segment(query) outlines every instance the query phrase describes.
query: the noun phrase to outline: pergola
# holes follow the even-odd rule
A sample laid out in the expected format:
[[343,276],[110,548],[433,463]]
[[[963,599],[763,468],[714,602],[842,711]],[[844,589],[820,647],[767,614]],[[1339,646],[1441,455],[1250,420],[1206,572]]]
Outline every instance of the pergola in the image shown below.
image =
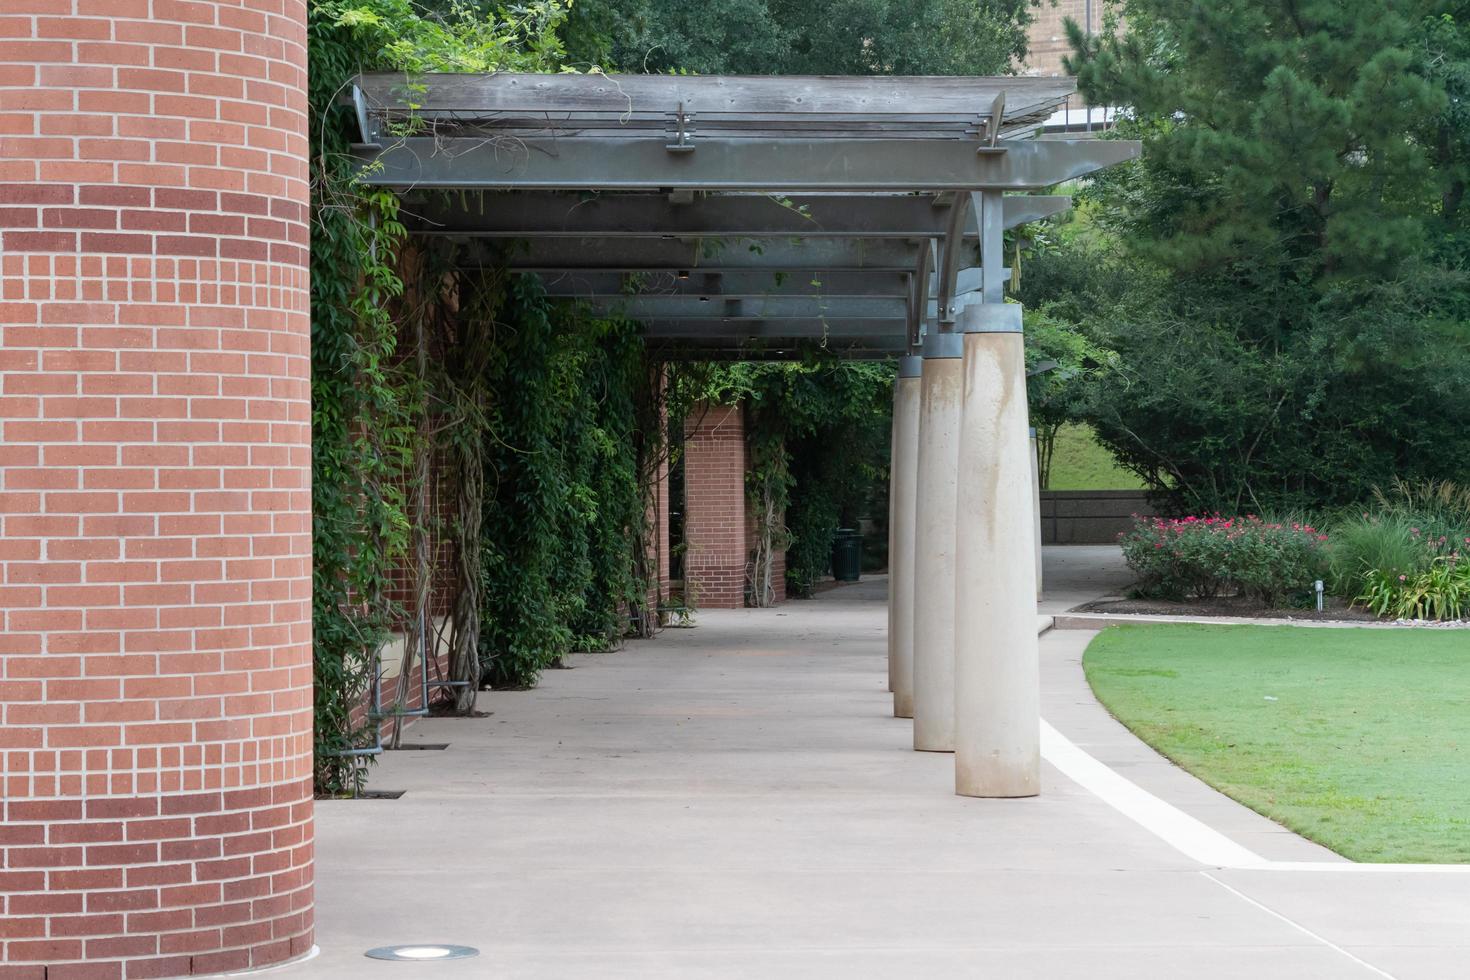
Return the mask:
[[650,350],[666,358],[795,357],[815,345],[849,357],[900,358],[895,406],[890,571],[890,678],[897,716],[914,718],[915,749],[956,752],[956,792],[972,796],[1033,796],[1039,789],[1035,512],[1019,306],[1005,302],[1004,230],[1065,210],[1069,198],[1034,194],[1138,155],[1137,142],[1037,139],[1039,126],[1073,91],[1070,79],[939,77],[771,77],[503,74],[488,75],[362,75],[350,93],[359,119],[361,180],[399,191],[410,232],[464,239],[466,259],[540,274],[550,293],[641,321]]

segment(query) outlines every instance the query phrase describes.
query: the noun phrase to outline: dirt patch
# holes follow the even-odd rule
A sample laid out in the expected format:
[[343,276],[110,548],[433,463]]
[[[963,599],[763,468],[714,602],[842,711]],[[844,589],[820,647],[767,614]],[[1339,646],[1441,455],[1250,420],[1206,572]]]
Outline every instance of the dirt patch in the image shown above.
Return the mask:
[[1070,612],[1130,615],[1266,618],[1312,621],[1381,622],[1379,618],[1367,610],[1352,607],[1339,598],[1330,597],[1325,600],[1323,612],[1319,613],[1313,608],[1271,607],[1244,597],[1222,597],[1217,599],[1176,601],[1153,599],[1105,599],[1089,602],[1073,608]]

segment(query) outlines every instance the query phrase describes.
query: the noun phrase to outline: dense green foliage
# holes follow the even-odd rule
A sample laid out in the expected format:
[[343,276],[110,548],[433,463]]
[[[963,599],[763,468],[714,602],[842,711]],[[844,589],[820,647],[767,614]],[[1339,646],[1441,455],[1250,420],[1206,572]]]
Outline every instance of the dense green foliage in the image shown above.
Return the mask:
[[1132,106],[1135,117],[1118,128],[1146,144],[1143,160],[1100,176],[1086,191],[1080,232],[1029,264],[1027,304],[1080,328],[1097,347],[1116,354],[1069,410],[1153,488],[1176,488],[1185,507],[1229,512],[1320,506],[1356,501],[1392,479],[1456,478],[1470,471],[1470,296],[1466,282],[1467,210],[1462,206],[1470,125],[1466,107],[1467,4],[1440,0],[1281,3],[1276,0],[1231,0],[1205,5],[1179,0],[1124,0],[1127,33],[1073,38],[1080,84],[1093,104]]
[[393,368],[397,331],[387,306],[403,289],[389,262],[401,235],[391,194],[359,195],[350,188],[344,112],[332,107],[338,87],[358,66],[353,46],[331,13],[313,4],[309,16],[311,154],[314,166],[311,237],[312,311],[313,612],[316,782],[319,789],[336,793],[350,786],[358,768],[355,760],[340,753],[353,747],[360,733],[352,715],[371,683],[371,652],[385,640],[393,615],[386,598],[389,576],[407,541],[402,478],[408,460],[411,425],[403,387]]
[[[573,307],[550,305],[534,280],[449,275],[458,263],[430,248],[406,252],[395,196],[355,185],[346,153],[351,121],[336,99],[349,76],[360,70],[550,71],[559,68],[565,4],[547,0],[492,12],[453,2],[434,12],[401,0],[314,0],[309,9],[313,183],[312,274],[315,739],[317,786],[324,793],[350,790],[361,777],[361,757],[349,753],[372,739],[363,712],[378,650],[393,630],[424,610],[401,608],[389,586],[394,571],[428,574],[424,541],[447,534],[459,566],[447,588],[454,594],[450,668],[470,685],[456,700],[462,711],[472,708],[482,660],[493,683],[523,686],[572,647],[605,647],[624,635],[629,607],[645,601],[637,569],[643,534],[642,456],[657,445],[636,436],[648,403],[640,345],[629,325],[594,321]],[[433,458],[447,460],[450,473],[437,479],[458,497],[446,521],[432,524],[423,506]],[[449,358],[444,363],[418,355],[426,344]],[[454,661],[471,657],[463,675]]]
[[600,66],[611,71],[651,72],[682,71],[704,74],[999,74],[1023,54],[1030,0],[834,0],[817,4],[803,0],[715,0],[693,4],[683,0],[580,0],[573,6],[567,36],[570,62],[579,67]]
[[1097,347],[1069,322],[1050,315],[1043,309],[1030,312],[1025,319],[1025,362],[1028,375],[1027,388],[1028,406],[1031,424],[1036,430],[1040,484],[1042,488],[1052,488],[1051,476],[1059,432],[1080,414],[1098,365],[1113,362],[1114,355]]
[[1456,631],[1171,625],[1113,627],[1096,636],[1082,661],[1092,688],[1110,712],[1155,749],[1222,792],[1293,830],[1354,860],[1372,862],[1470,862],[1470,781],[1463,778],[1464,711],[1470,692],[1463,634]]
[[642,348],[629,323],[597,321],[580,315],[574,307],[550,304],[535,277],[514,278],[485,373],[487,386],[497,393],[482,437],[487,492],[483,501],[481,659],[487,682],[500,688],[532,685],[540,672],[574,649],[605,649],[626,632],[629,604],[643,601],[644,584],[633,575],[633,553],[642,540],[643,511],[634,441],[636,386],[642,382]]
[[759,506],[765,493],[778,494],[777,513],[784,512],[787,588],[792,596],[808,596],[828,569],[833,541],[839,526],[855,526],[860,518],[886,515],[889,438],[891,434],[893,367],[885,363],[814,358],[802,363],[749,362],[715,366],[697,377],[695,396],[727,403],[745,401],[749,408],[748,434],[752,458],[749,494]]

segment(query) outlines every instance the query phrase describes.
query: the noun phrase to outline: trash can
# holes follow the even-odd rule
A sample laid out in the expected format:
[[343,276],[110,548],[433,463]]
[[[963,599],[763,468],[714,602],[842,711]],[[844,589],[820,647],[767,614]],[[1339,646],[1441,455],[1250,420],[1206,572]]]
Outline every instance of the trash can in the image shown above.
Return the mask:
[[863,536],[854,528],[839,528],[834,541],[832,555],[832,566],[834,579],[841,582],[854,582],[859,581],[862,561],[862,550]]

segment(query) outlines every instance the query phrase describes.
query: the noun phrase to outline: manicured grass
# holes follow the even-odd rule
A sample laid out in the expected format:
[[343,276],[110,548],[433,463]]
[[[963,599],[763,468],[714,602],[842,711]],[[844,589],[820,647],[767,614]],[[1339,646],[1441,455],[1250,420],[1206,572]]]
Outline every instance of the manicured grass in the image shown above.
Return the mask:
[[1368,862],[1470,862],[1470,633],[1457,630],[1389,630],[1243,626],[1127,625],[1105,629],[1090,645],[1083,659],[1087,677],[1101,702],[1133,732],[1164,755],[1232,798],[1351,859]]
[[1078,424],[1062,426],[1058,433],[1052,463],[1048,489],[1059,490],[1139,489],[1144,486],[1136,476],[1117,466],[1111,454],[1097,442],[1090,427]]

